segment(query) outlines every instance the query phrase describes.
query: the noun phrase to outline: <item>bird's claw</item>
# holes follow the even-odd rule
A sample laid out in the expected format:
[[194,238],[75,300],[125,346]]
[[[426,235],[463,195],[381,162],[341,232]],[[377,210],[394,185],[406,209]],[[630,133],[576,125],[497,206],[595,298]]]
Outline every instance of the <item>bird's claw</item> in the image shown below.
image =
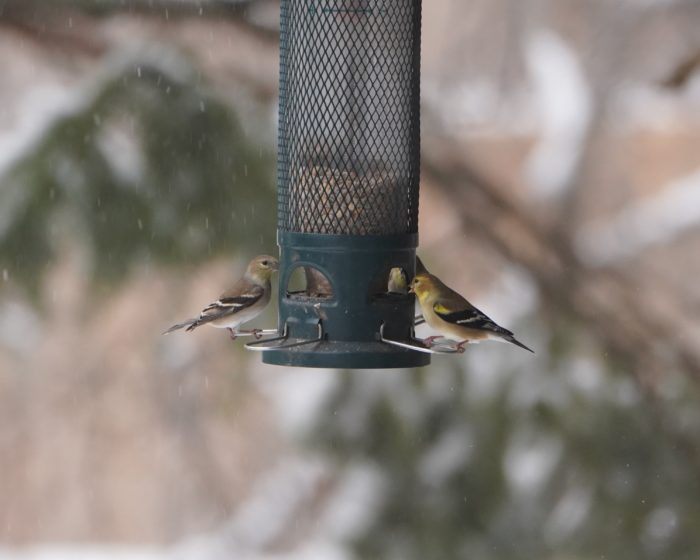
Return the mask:
[[263,333],[263,329],[258,329],[258,328],[247,330],[234,331],[230,327],[229,330],[232,334],[231,338],[235,340],[239,335],[251,335],[257,340],[261,339],[264,335]]
[[461,354],[465,352],[466,350],[465,345],[469,343],[469,340],[465,340],[460,342],[455,346],[456,351]]
[[429,348],[435,345],[434,342],[435,341],[439,339],[443,339],[445,337],[440,335],[435,335],[437,336],[431,336],[426,338],[422,340],[423,344],[424,344]]

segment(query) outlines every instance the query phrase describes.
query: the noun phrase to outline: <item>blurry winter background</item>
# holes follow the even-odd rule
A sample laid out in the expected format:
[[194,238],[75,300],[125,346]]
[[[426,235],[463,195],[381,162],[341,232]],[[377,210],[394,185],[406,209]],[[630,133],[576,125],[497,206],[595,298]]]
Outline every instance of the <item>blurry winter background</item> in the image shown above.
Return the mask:
[[[697,559],[700,553],[700,70],[700,3],[696,0],[429,0],[423,10],[423,164],[420,253],[429,267],[538,352],[534,357],[514,347],[490,343],[470,348],[464,356],[435,357],[431,367],[412,371],[316,371],[270,367],[214,329],[160,337],[163,328],[201,308],[257,253],[275,251],[275,133],[279,7],[275,1],[137,0],[0,0],[0,560],[436,559]],[[274,325],[274,308],[257,324]]]

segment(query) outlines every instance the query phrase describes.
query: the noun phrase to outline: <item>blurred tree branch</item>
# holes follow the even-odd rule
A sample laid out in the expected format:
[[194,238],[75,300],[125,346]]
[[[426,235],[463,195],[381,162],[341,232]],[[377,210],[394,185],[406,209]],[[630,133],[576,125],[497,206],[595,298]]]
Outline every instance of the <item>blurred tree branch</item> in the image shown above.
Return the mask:
[[[509,195],[515,190],[496,183],[470,163],[447,137],[425,136],[423,169],[427,178],[455,204],[464,230],[479,235],[510,260],[520,265],[530,272],[547,298],[559,311],[566,310],[583,321],[605,349],[632,365],[643,386],[649,388],[670,369],[681,366],[696,379],[700,381],[700,356],[697,349],[683,343],[672,318],[661,317],[632,296],[634,280],[626,274],[612,269],[590,270],[581,264],[567,236],[560,236],[558,225],[548,228]],[[664,348],[675,348],[671,356]]]
[[699,48],[682,59],[667,77],[661,82],[665,87],[678,89],[684,87],[691,79],[696,72],[700,69],[700,50]]
[[92,0],[54,0],[48,3],[44,0],[5,0],[0,6],[0,26],[12,28],[38,41],[71,51],[77,51],[90,56],[99,56],[109,48],[109,41],[94,25],[95,21],[115,15],[127,14],[162,22],[193,19],[238,22],[243,24],[246,30],[262,39],[275,40],[278,33],[276,29],[258,22],[251,14],[253,7],[268,4],[270,0],[233,0],[225,2],[213,0],[183,0],[176,2],[169,0],[104,0],[96,2]]

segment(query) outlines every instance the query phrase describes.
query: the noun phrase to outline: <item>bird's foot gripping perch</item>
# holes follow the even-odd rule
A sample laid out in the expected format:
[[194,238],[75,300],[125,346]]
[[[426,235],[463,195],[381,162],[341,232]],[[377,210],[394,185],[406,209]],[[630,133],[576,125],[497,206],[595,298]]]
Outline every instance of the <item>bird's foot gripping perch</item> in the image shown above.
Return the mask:
[[421,352],[432,354],[440,354],[461,353],[465,350],[461,351],[450,345],[442,343],[433,343],[434,339],[446,338],[441,336],[436,336],[425,339],[410,338],[409,340],[395,340],[384,337],[384,325],[381,324],[379,334],[379,340],[384,343]]
[[265,336],[276,334],[279,332],[275,329],[265,329],[253,328],[255,329],[243,330],[238,330],[228,329],[231,331],[231,335],[232,341],[239,337],[252,336],[257,340],[261,340]]
[[430,348],[436,345],[434,341],[441,339],[445,339],[445,337],[441,335],[436,335],[434,336],[430,336],[424,339],[422,339],[422,343],[427,347]]
[[437,335],[433,336],[430,336],[424,339],[418,339],[424,345],[434,353],[456,353],[463,354],[466,350],[465,345],[469,343],[469,340],[458,342],[443,336]]
[[231,336],[234,340],[237,336],[253,336],[256,340],[260,340],[264,334],[276,333],[276,330],[269,329],[267,330],[256,328],[247,330],[236,331],[235,336]]

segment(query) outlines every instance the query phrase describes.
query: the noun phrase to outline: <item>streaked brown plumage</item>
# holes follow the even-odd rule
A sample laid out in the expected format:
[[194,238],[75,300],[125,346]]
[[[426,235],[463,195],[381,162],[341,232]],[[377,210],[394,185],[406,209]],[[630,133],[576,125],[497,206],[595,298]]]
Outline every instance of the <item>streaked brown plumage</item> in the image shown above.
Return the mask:
[[218,328],[225,328],[229,330],[232,338],[236,338],[236,333],[239,326],[257,316],[269,304],[271,293],[271,274],[278,269],[279,265],[277,258],[267,255],[261,255],[254,258],[249,264],[243,277],[230,289],[221,294],[217,300],[204,308],[199,316],[174,325],[162,334],[168,334],[183,327],[187,331],[191,331],[205,324]]

